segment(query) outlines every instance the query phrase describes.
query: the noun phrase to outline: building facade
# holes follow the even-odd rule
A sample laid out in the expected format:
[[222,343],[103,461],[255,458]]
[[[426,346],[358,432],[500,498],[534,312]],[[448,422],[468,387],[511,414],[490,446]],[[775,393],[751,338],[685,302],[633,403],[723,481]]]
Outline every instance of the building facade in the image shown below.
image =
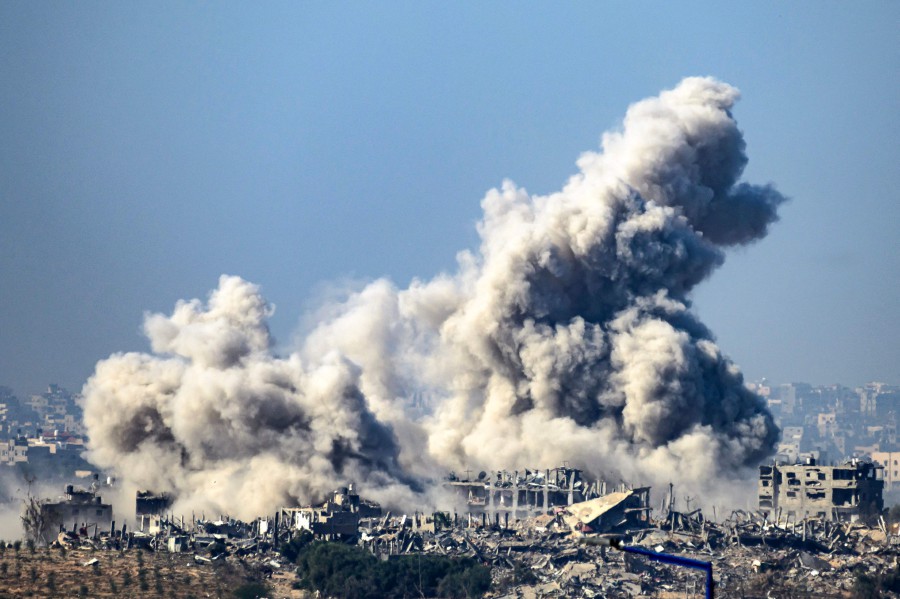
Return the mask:
[[810,459],[806,464],[786,465],[760,465],[759,490],[759,510],[771,516],[799,519],[809,517],[820,518],[832,521],[852,522],[883,510],[883,495],[884,483],[882,466],[868,462],[855,460],[836,466],[823,466]]
[[882,451],[878,451],[871,454],[872,460],[884,467],[884,481],[886,490],[892,490],[900,487],[900,452]]

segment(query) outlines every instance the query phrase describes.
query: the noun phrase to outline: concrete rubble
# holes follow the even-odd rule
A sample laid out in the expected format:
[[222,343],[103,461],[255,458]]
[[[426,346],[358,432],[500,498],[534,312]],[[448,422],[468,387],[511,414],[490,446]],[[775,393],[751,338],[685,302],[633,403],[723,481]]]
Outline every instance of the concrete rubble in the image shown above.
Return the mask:
[[[665,592],[703,594],[704,578],[696,572],[654,563],[633,555],[586,545],[573,510],[560,509],[556,514],[527,518],[507,527],[466,520],[464,525],[433,529],[416,523],[419,516],[411,518],[395,517],[362,525],[360,543],[385,559],[393,555],[424,553],[473,557],[492,567],[496,597],[616,597],[657,596]],[[798,596],[839,597],[851,590],[857,573],[870,574],[887,571],[899,564],[898,539],[858,523],[837,527],[825,521],[808,520],[797,526],[784,527],[765,520],[757,513],[735,512],[723,523],[706,521],[698,509],[690,515],[674,512],[659,520],[651,520],[644,528],[622,527],[617,532],[626,544],[713,562],[717,596],[765,597],[781,588],[786,596]]]
[[[248,523],[224,517],[214,520],[194,516],[188,520],[168,514],[144,515],[137,531],[114,526],[87,536],[74,531],[60,531],[56,544],[104,549],[134,549],[193,554],[196,567],[209,567],[219,560],[247,564],[265,576],[288,576],[294,567],[274,549],[300,533],[322,540],[338,540],[359,545],[385,561],[400,555],[431,554],[474,558],[491,567],[494,584],[489,596],[507,598],[574,597],[703,596],[705,578],[696,571],[656,563],[640,556],[584,542],[588,539],[615,537],[628,545],[713,563],[717,597],[848,597],[858,575],[886,573],[900,564],[900,538],[881,518],[876,526],[818,518],[788,519],[756,511],[735,510],[719,523],[708,520],[700,509],[682,513],[663,501],[661,517],[653,518],[649,503],[649,488],[621,488],[599,495],[596,486],[586,499],[565,505],[548,505],[548,511],[529,509],[530,515],[506,509],[493,497],[495,509],[475,509],[467,502],[465,514],[448,512],[393,514],[361,499],[349,489],[339,489],[320,506],[279,509],[274,515]],[[546,485],[535,494],[542,504]]]

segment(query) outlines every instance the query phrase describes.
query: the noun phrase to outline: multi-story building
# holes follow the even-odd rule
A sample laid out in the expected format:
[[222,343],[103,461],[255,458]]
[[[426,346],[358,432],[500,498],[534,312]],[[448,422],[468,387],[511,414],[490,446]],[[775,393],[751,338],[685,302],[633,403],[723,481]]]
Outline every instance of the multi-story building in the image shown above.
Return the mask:
[[882,451],[877,452],[873,452],[871,456],[873,461],[884,467],[884,481],[886,490],[891,490],[895,488],[900,488],[900,452]]
[[92,526],[94,534],[102,529],[109,529],[112,521],[113,511],[111,504],[103,504],[100,496],[91,490],[76,489],[71,485],[67,485],[65,498],[57,502],[50,502],[40,505],[42,520],[44,525],[39,532],[45,542],[49,543],[55,540],[60,529],[72,530],[83,529],[83,534],[89,534]]
[[19,463],[27,462],[28,442],[26,438],[22,437],[0,441],[0,464],[4,464],[9,466],[13,466]]
[[787,426],[782,429],[782,438],[777,448],[777,461],[782,462],[793,463],[798,460],[801,452],[804,448],[800,447],[803,441],[804,433],[803,427],[795,426]]
[[882,466],[865,461],[853,460],[837,466],[821,466],[811,459],[804,464],[790,465],[760,465],[759,492],[759,510],[774,516],[784,515],[795,518],[815,517],[833,521],[855,521],[869,514],[879,513],[883,508],[883,493],[884,483]]
[[782,414],[787,415],[793,415],[799,407],[798,403],[796,390],[794,386],[790,384],[783,384],[778,387],[778,397],[781,402],[781,406]]
[[860,399],[860,408],[863,413],[869,416],[882,418],[892,413],[896,414],[900,409],[900,387],[877,382],[873,382],[856,389]]
[[834,436],[837,431],[836,412],[821,412],[817,414],[817,425],[819,436],[823,438],[830,438]]

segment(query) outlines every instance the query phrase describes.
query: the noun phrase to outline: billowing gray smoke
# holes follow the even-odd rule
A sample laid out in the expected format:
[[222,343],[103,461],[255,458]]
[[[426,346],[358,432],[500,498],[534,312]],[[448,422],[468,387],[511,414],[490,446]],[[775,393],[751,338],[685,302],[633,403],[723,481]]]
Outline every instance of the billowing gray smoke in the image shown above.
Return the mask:
[[723,248],[763,238],[784,198],[771,187],[737,183],[747,160],[742,137],[730,112],[739,92],[711,78],[688,78],[672,90],[630,106],[621,131],[604,135],[601,152],[582,155],[579,170],[558,193],[534,198],[508,181],[484,197],[480,251],[460,253],[458,271],[400,290],[380,279],[315,313],[316,326],[286,359],[272,355],[266,321],[269,309],[254,285],[224,275],[208,302],[180,302],[171,316],[149,315],[144,325],[156,355],[123,354],[101,361],[84,391],[92,461],[141,486],[177,494],[183,506],[247,516],[268,511],[277,503],[311,500],[340,483],[357,482],[367,495],[395,505],[422,501],[418,483],[449,469],[550,467],[566,460],[589,471],[657,484],[676,482],[694,493],[713,492],[723,478],[739,477],[770,453],[779,434],[761,399],[745,389],[740,371],[720,351],[708,330],[690,310],[689,292],[724,261]]

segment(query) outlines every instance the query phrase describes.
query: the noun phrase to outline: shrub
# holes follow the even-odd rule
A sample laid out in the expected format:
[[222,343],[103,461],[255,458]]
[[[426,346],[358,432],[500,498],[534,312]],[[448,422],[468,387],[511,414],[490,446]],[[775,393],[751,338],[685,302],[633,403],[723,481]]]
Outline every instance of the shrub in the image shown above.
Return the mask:
[[259,582],[250,582],[242,585],[233,591],[233,594],[236,599],[257,599],[270,596],[273,590],[269,585]]
[[891,570],[871,576],[859,571],[856,575],[852,589],[852,596],[856,599],[876,599],[885,596],[887,592],[896,593],[900,593],[900,566],[896,566]]

